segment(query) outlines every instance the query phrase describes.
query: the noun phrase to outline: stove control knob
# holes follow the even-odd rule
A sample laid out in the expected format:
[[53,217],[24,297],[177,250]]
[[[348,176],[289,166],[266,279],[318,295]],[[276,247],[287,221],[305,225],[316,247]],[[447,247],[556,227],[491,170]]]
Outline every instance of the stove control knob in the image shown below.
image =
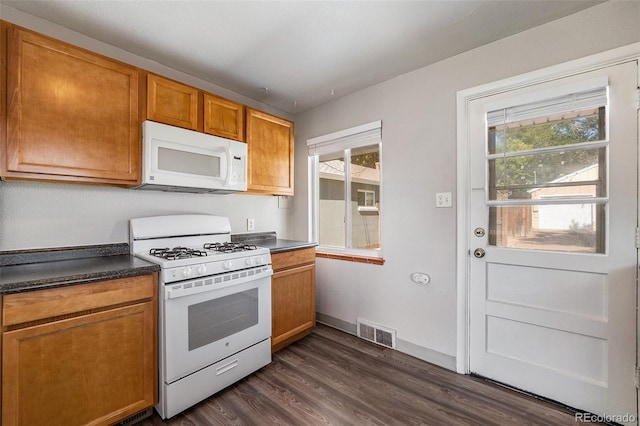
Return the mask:
[[245,263],[247,266],[251,266],[253,263],[253,259],[251,258],[247,258],[245,259]]
[[183,268],[183,276],[186,277],[190,277],[192,274],[192,269],[189,265],[188,267]]
[[227,270],[231,269],[232,265],[232,263],[231,262],[227,260],[228,261],[224,261],[223,266],[222,264],[223,268],[223,269]]
[[197,269],[198,276],[199,275],[203,275],[205,274],[207,270],[206,265],[199,265]]
[[257,256],[255,259],[255,263],[258,265],[263,264],[264,262],[264,260],[262,256]]

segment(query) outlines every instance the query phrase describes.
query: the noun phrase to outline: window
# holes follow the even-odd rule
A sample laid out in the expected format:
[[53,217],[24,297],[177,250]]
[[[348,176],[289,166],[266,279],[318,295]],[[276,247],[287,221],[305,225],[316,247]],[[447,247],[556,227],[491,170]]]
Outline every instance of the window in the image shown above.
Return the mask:
[[487,166],[489,217],[489,244],[500,247],[592,253],[605,253],[605,217],[608,198],[607,189],[607,97],[606,86],[523,105],[496,110],[487,113]]
[[319,250],[375,257],[380,257],[381,151],[381,122],[379,121],[308,140],[309,153],[311,222],[310,227],[311,239],[318,242]]
[[359,210],[364,210],[369,207],[376,209],[375,196],[375,191],[358,189],[357,204]]

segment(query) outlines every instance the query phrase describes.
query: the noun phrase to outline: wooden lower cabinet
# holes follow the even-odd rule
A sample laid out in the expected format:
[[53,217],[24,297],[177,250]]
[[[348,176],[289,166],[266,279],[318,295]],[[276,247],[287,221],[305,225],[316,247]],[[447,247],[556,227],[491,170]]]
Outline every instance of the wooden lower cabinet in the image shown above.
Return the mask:
[[272,353],[277,351],[309,334],[310,330],[315,326],[316,311],[315,306],[315,247],[273,254],[272,261],[274,272],[272,279]]
[[3,297],[2,394],[2,422],[3,426],[26,425],[106,425],[115,423],[157,404],[157,275],[142,276],[60,288],[7,295]]

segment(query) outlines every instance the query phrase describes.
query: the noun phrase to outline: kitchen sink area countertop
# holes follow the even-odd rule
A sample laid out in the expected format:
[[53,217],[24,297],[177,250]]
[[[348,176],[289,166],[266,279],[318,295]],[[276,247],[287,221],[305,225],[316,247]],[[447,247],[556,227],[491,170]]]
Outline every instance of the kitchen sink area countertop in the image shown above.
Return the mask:
[[304,241],[277,238],[276,232],[258,232],[256,233],[251,233],[235,234],[231,236],[232,241],[255,245],[261,247],[268,248],[271,253],[278,253],[317,246],[317,243]]
[[0,251],[0,294],[6,294],[86,283],[149,274],[159,272],[159,266],[130,255],[128,243],[99,245],[7,251]]

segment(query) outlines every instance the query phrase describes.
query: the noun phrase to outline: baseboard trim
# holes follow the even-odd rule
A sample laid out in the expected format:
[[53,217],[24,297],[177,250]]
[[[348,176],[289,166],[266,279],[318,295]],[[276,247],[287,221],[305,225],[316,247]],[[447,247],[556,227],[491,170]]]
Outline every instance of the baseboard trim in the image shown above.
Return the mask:
[[346,321],[320,313],[316,313],[316,322],[335,328],[342,331],[353,335],[357,335],[357,327],[355,323],[350,323]]
[[[452,371],[456,372],[456,357],[429,349],[401,339],[396,339],[397,350],[401,352],[430,363]],[[316,313],[316,320],[317,322],[337,329],[353,335],[357,335],[357,327],[355,323],[351,323],[322,313]]]

